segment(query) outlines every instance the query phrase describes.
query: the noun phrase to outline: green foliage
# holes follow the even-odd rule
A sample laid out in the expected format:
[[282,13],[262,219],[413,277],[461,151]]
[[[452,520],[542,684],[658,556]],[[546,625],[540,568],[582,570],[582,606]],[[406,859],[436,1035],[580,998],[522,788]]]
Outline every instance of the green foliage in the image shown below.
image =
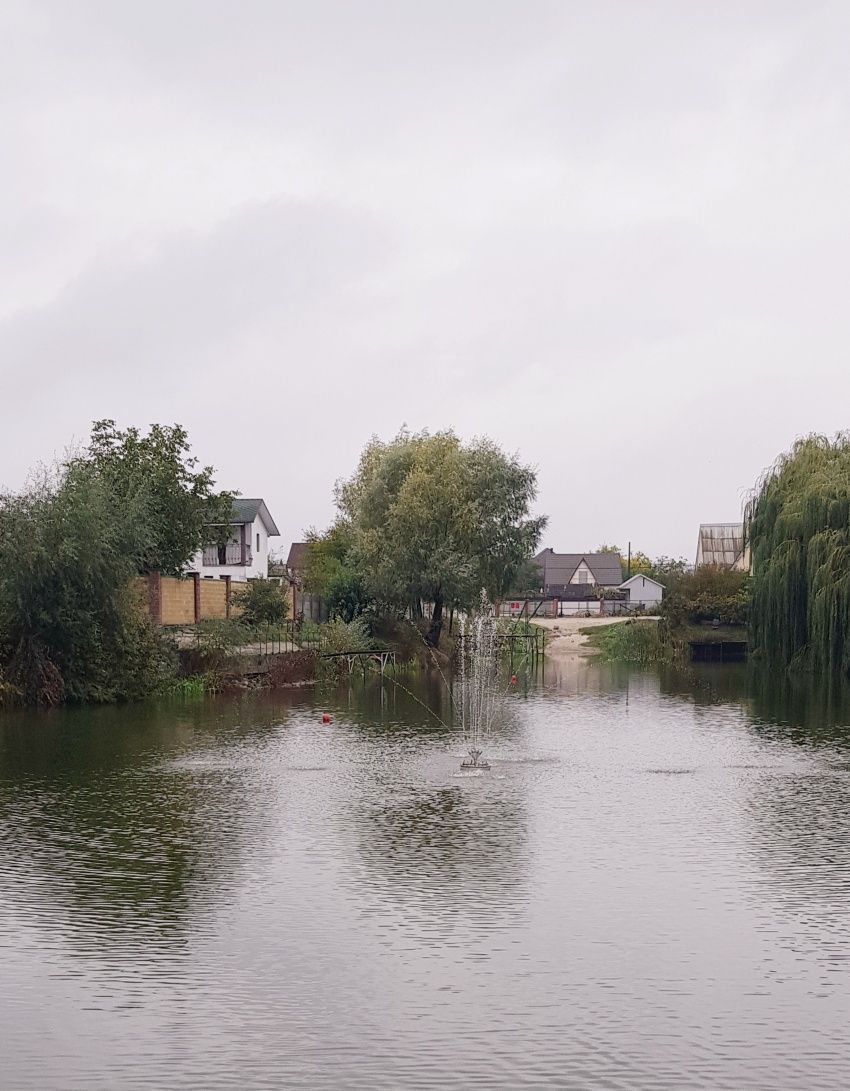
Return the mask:
[[77,463],[89,466],[121,502],[131,505],[145,528],[144,540],[137,557],[138,570],[178,576],[195,552],[204,545],[227,537],[234,494],[214,491],[213,467],[199,467],[197,459],[191,456],[187,433],[180,425],[169,426],[153,425],[145,436],[136,428],[119,430],[113,420],[94,421],[89,446]]
[[542,574],[539,566],[532,557],[527,557],[518,564],[514,573],[509,587],[504,598],[525,597],[539,593],[542,586]]
[[649,575],[653,574],[653,563],[647,555],[638,549],[631,552],[630,569],[629,574],[629,551],[624,552],[616,545],[604,544],[599,546],[597,552],[604,553],[615,553],[619,555],[624,579],[628,574],[633,575],[640,573]]
[[683,580],[689,575],[690,567],[687,561],[683,558],[674,558],[660,555],[653,563],[649,574],[665,587],[665,592],[669,594],[675,591]]
[[253,635],[250,629],[239,621],[232,619],[208,619],[200,622],[195,626],[195,639],[207,688],[214,692],[221,688],[224,676],[237,649],[249,644]]
[[662,614],[668,627],[673,628],[683,625],[716,622],[725,625],[746,625],[748,620],[750,603],[749,577],[747,573],[713,566],[702,566],[693,572],[682,575],[664,597],[662,605]]
[[840,433],[832,440],[816,434],[797,441],[788,453],[782,455],[758,485],[746,509],[745,530],[752,557],[751,649],[768,660],[782,666],[799,665],[830,673],[850,674],[850,433]]
[[353,537],[350,559],[363,578],[366,590],[376,601],[401,611],[427,600],[434,603],[434,614],[428,636],[429,642],[438,643],[444,605],[468,606],[475,601],[483,585],[493,600],[503,599],[520,567],[535,549],[546,520],[529,517],[529,508],[536,495],[536,474],[486,439],[464,446],[452,432],[410,434],[404,430],[388,444],[375,439],[364,449],[355,476],[337,485],[337,505]]
[[646,664],[659,661],[665,656],[659,634],[657,622],[629,620],[627,621],[585,630],[588,634],[588,643],[599,651],[602,658],[607,661],[619,661]]
[[208,675],[197,674],[173,680],[166,691],[166,695],[190,699],[198,699],[214,688]]
[[141,515],[135,498],[120,498],[88,463],[76,462],[51,475],[43,474],[24,494],[0,496],[0,655],[5,683],[15,687],[26,704],[56,704],[62,701],[107,701],[136,698],[158,688],[173,670],[173,649],[146,620],[131,583],[145,548],[147,523]]
[[370,610],[374,602],[368,591],[364,577],[357,567],[353,554],[354,538],[352,528],[347,521],[339,519],[321,536],[314,530],[308,531],[304,578],[304,588],[310,593],[324,597],[329,616],[348,622]]
[[232,600],[239,610],[239,621],[244,627],[253,628],[278,624],[286,618],[288,610],[288,604],[283,595],[279,583],[261,578],[247,581],[244,585],[232,585]]
[[345,622],[340,619],[334,619],[321,627],[321,651],[327,653],[346,651],[366,651],[371,650],[373,644],[366,621],[362,618],[357,618],[349,622]]

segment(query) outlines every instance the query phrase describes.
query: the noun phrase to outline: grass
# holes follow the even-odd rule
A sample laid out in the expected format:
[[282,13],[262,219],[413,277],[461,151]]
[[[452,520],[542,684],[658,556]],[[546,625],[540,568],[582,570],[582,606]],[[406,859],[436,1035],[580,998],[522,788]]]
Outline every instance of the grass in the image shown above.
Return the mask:
[[197,674],[187,677],[177,679],[171,683],[166,691],[166,695],[191,699],[198,699],[211,690],[209,675]]
[[604,660],[647,664],[659,661],[665,657],[656,621],[629,620],[624,622],[580,630],[587,638],[588,645]]

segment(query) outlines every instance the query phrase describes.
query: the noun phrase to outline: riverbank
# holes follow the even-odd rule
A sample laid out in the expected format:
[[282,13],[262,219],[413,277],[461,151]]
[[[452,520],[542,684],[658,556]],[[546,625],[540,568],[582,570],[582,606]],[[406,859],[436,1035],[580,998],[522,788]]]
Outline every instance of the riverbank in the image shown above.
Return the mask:
[[[630,615],[622,617],[567,617],[535,620],[534,623],[546,629],[546,642],[545,653],[546,657],[558,662],[569,662],[594,657],[600,653],[590,642],[590,630],[600,629],[634,620]],[[646,618],[642,621],[657,623],[658,618]]]

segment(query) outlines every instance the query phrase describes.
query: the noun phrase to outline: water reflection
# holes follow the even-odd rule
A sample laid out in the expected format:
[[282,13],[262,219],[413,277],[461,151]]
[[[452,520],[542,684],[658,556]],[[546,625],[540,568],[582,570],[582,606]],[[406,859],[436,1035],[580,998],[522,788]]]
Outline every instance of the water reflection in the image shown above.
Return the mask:
[[756,686],[747,670],[707,665],[694,672],[645,672],[584,662],[512,693],[509,716],[492,742],[493,774],[475,780],[456,779],[462,747],[443,682],[436,674],[403,688],[355,679],[330,692],[250,696],[240,700],[0,719],[0,973],[3,977],[0,1086],[42,1091],[71,1087],[379,1089],[596,1087],[844,1088],[847,1074],[846,997],[850,988],[850,769],[841,700]]
[[[239,768],[238,752],[254,746],[286,710],[279,704],[253,700],[166,704],[122,709],[71,710],[60,714],[6,717],[0,736],[0,877],[7,900],[20,900],[35,920],[53,928],[60,924],[81,946],[164,943],[225,895],[255,824],[252,818],[263,801],[263,783],[251,776],[250,766]],[[205,752],[219,755],[214,764],[203,761]]]

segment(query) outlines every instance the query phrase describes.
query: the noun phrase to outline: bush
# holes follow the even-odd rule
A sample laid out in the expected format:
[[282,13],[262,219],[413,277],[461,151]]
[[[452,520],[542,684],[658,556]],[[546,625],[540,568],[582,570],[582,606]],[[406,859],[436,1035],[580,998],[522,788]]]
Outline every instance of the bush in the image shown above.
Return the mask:
[[239,620],[242,625],[252,628],[279,624],[287,617],[288,604],[283,595],[281,586],[275,582],[260,577],[232,589],[232,600],[239,612]]
[[590,630],[589,643],[597,649],[604,660],[640,663],[653,663],[664,657],[657,622],[629,620]]
[[710,566],[704,566],[691,573],[681,577],[676,588],[665,596],[662,606],[662,615],[670,628],[690,624],[695,625],[715,621],[725,625],[744,625],[748,623],[750,598],[749,575],[744,572]]
[[146,619],[132,583],[144,545],[146,529],[143,516],[131,502],[124,502],[85,464],[71,464],[34,482],[24,494],[0,496],[0,660],[4,681],[23,703],[55,705],[65,700],[102,702],[137,698],[158,690],[174,669],[174,648]]

